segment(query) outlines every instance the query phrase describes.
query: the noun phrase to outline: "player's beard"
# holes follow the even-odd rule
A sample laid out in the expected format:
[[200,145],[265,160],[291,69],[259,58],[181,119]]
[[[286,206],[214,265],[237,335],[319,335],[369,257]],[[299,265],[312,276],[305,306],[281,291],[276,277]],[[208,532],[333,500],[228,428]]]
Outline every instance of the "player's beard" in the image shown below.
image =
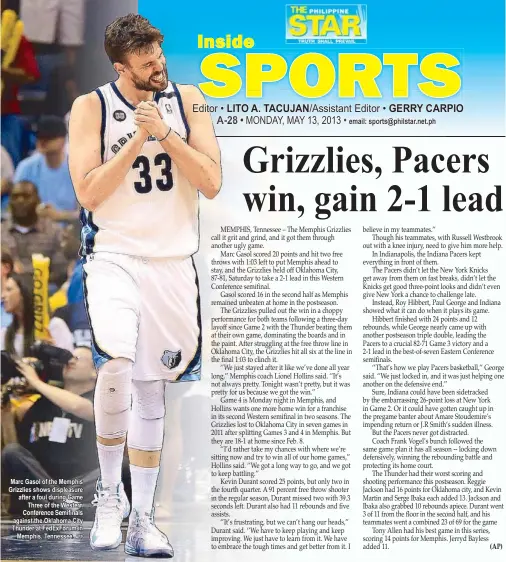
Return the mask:
[[132,81],[135,87],[139,90],[153,92],[157,92],[162,91],[166,89],[168,85],[168,81],[167,68],[164,63],[162,72],[163,74],[163,80],[160,82],[154,82],[152,79],[152,75],[147,81],[138,77],[134,72],[131,72],[132,77]]

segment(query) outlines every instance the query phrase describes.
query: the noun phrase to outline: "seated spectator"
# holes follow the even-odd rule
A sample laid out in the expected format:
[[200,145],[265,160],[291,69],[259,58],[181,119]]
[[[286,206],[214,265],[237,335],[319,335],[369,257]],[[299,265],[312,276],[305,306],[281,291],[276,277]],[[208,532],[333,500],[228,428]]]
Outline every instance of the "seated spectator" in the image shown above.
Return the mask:
[[39,211],[40,217],[47,217],[54,221],[70,221],[79,219],[78,206],[68,166],[68,157],[65,151],[65,146],[67,131],[64,119],[56,116],[42,116],[37,127],[37,151],[31,156],[22,161],[16,170],[14,177],[14,182],[30,182],[36,185],[42,205]]
[[[2,327],[0,334],[0,348],[20,358],[29,356],[30,349],[34,341],[34,310],[32,292],[32,287],[24,282],[18,274],[10,274],[2,288],[2,299],[6,312],[12,314],[13,318],[11,323],[7,328]],[[51,338],[51,344],[72,352],[74,348],[72,334],[63,320],[59,318],[52,318],[49,323],[49,331]]]
[[33,183],[23,181],[14,185],[11,194],[9,207],[11,216],[9,220],[3,222],[1,228],[2,242],[11,252],[14,262],[16,271],[27,276],[27,283],[33,274],[32,254],[40,253],[51,259],[50,274],[50,282],[59,286],[64,282],[67,276],[67,262],[60,248],[61,227],[46,218],[39,218],[37,211],[40,201],[37,189]]
[[[1,287],[4,287],[8,277],[13,273],[14,268],[14,264],[11,253],[9,251],[5,246],[1,246]],[[7,328],[12,321],[12,314],[8,313],[5,309],[3,299],[1,302],[1,328]]]
[[[26,363],[20,363],[20,370],[30,386],[42,396],[26,412],[21,421],[17,423],[17,443],[8,444],[2,452],[2,489],[6,490],[12,478],[35,480],[40,479],[69,479],[78,478],[83,480],[84,504],[89,506],[93,498],[96,482],[99,475],[93,408],[93,392],[96,376],[92,359],[92,354],[89,348],[80,347],[74,350],[74,357],[63,370],[63,389],[41,381],[34,369]],[[63,411],[68,425],[67,439],[62,443],[51,439],[51,429],[56,419],[61,418]],[[14,494],[9,505],[11,513],[18,513],[22,507]],[[126,466],[123,477],[124,481],[129,482],[129,472]],[[130,486],[125,486],[126,492],[130,494]]]
[[[2,79],[4,87],[1,99],[1,144],[9,152],[15,167],[23,156],[23,147],[25,143],[24,134],[24,127],[20,118],[21,110],[18,95],[20,86],[36,82],[40,78],[40,74],[33,50],[29,41],[23,36],[20,43],[13,63],[8,68],[2,68]],[[6,8],[4,0],[1,1],[2,14]]]
[[1,150],[1,210],[3,214],[7,209],[10,194],[12,186],[12,182],[14,174],[14,167],[12,159],[6,149],[2,145]]

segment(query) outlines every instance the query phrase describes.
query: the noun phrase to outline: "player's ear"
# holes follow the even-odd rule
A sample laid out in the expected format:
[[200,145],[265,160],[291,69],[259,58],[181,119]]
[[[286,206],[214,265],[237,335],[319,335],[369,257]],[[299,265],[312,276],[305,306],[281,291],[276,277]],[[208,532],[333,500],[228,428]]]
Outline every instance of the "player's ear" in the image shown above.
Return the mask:
[[121,63],[117,62],[113,64],[113,66],[116,72],[120,75],[125,71],[125,65]]

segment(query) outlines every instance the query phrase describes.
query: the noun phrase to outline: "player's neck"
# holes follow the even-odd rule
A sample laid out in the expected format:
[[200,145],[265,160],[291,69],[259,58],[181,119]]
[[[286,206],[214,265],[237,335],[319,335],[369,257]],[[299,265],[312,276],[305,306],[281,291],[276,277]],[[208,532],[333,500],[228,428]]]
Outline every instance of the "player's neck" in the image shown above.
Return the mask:
[[140,102],[145,101],[152,101],[154,97],[154,92],[148,91],[140,90],[132,86],[130,82],[123,81],[121,77],[116,81],[116,85],[120,92],[126,100],[134,106],[137,106]]

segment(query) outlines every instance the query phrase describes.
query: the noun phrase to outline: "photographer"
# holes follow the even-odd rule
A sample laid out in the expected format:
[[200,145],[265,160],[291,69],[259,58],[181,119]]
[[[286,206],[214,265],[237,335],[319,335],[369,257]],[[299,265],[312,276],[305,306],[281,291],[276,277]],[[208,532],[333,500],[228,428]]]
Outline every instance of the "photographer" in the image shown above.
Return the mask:
[[[7,489],[12,478],[33,480],[50,478],[55,479],[66,479],[79,478],[83,480],[84,496],[84,504],[90,504],[95,490],[95,485],[98,474],[98,462],[95,444],[95,430],[93,420],[93,392],[96,376],[92,360],[92,354],[90,348],[80,347],[74,350],[74,355],[63,369],[63,389],[42,381],[33,367],[25,361],[17,363],[19,373],[35,391],[41,395],[40,399],[32,405],[17,424],[17,443],[8,444],[1,453],[3,490]],[[23,507],[16,497],[12,495],[10,513],[18,513]]]

